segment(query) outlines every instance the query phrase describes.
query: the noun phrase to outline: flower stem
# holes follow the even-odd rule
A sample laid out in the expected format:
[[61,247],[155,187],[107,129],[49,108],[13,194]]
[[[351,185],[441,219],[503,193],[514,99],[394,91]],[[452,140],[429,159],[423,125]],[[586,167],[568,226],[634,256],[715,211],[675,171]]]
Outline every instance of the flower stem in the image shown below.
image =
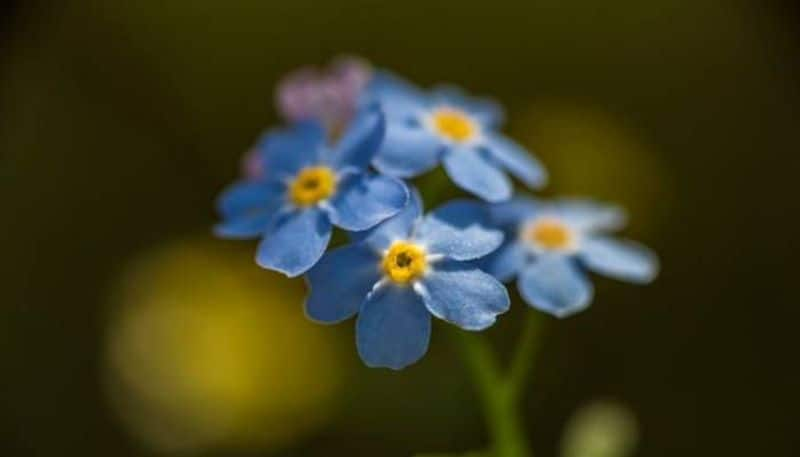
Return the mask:
[[535,313],[529,312],[520,340],[507,373],[503,373],[497,361],[487,337],[482,334],[460,331],[454,331],[464,360],[478,390],[492,442],[491,451],[492,457],[531,457],[531,453],[522,420],[519,402],[523,392],[523,387],[532,362],[539,328]]
[[527,311],[524,326],[511,363],[508,382],[511,394],[516,402],[520,399],[525,383],[532,368],[536,354],[537,344],[541,334],[540,315],[532,311]]

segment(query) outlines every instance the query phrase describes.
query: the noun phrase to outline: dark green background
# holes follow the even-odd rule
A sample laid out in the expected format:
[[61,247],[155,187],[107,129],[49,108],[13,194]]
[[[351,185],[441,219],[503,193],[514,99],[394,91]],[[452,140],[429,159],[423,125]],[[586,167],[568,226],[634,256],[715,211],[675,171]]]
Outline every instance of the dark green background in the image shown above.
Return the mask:
[[[0,244],[2,291],[0,318],[0,450],[1,456],[137,456],[150,454],[124,431],[107,404],[99,382],[105,297],[116,272],[137,252],[169,239],[204,232],[213,223],[212,198],[237,172],[239,156],[263,127],[278,121],[271,102],[273,85],[283,73],[299,65],[325,62],[341,52],[356,53],[425,85],[447,80],[498,98],[508,108],[510,132],[536,146],[535,134],[523,122],[541,100],[564,100],[610,112],[647,142],[665,189],[637,207],[649,185],[597,177],[601,184],[556,190],[595,193],[635,209],[629,234],[654,247],[662,256],[663,274],[653,286],[640,288],[598,279],[596,304],[586,313],[565,321],[550,321],[527,400],[526,416],[537,455],[554,457],[563,424],[577,406],[597,396],[621,399],[635,411],[643,427],[640,456],[791,456],[800,453],[797,435],[800,377],[797,360],[797,258],[800,89],[798,74],[798,15],[794,4],[754,0],[486,1],[155,1],[60,1],[15,1],[3,6],[0,80]],[[340,418],[302,443],[275,454],[305,456],[358,455],[405,456],[419,450],[456,451],[480,447],[486,441],[475,401],[455,357],[436,331],[431,355],[414,368],[399,374],[363,369]],[[522,310],[518,306],[491,335],[506,348]],[[613,166],[636,174],[636,163]],[[574,167],[595,167],[577,159]]]

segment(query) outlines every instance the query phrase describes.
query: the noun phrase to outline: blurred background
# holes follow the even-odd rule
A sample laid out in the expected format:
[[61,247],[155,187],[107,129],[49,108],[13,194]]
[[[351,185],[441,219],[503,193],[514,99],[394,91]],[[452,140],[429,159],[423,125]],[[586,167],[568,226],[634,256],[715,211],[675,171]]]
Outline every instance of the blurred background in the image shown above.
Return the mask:
[[[534,150],[550,169],[553,183],[544,194],[590,195],[624,204],[632,215],[627,235],[654,247],[662,257],[662,274],[653,286],[635,287],[595,277],[598,295],[590,310],[563,322],[549,319],[525,402],[526,421],[537,456],[580,456],[572,442],[591,439],[591,427],[608,430],[637,456],[800,456],[796,427],[800,404],[797,331],[800,309],[795,290],[798,224],[797,181],[800,125],[800,8],[790,0],[623,0],[607,2],[536,0],[522,2],[348,1],[78,0],[6,0],[0,7],[0,282],[0,456],[399,456],[480,449],[487,441],[475,394],[443,332],[434,330],[431,350],[421,363],[399,373],[364,368],[354,350],[352,322],[333,327],[310,324],[302,315],[303,285],[259,269],[252,260],[254,244],[219,241],[210,236],[215,195],[238,175],[241,156],[263,129],[278,122],[271,92],[282,75],[303,64],[323,64],[341,53],[358,55],[425,85],[448,81],[499,99],[508,109],[507,133]],[[524,309],[519,302],[488,334],[508,353]]]

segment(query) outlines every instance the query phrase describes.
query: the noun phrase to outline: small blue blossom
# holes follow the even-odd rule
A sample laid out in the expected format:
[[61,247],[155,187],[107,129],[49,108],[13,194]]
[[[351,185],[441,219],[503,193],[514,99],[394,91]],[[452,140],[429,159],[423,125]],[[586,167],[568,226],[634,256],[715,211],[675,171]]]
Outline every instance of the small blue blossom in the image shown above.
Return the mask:
[[496,131],[503,118],[501,108],[492,101],[469,98],[456,88],[443,87],[426,94],[408,83],[386,73],[377,73],[365,90],[365,99],[380,102],[387,118],[386,138],[373,162],[377,169],[389,175],[405,178],[414,177],[442,163],[446,172],[457,186],[489,202],[507,201],[512,195],[512,183],[503,171],[505,169],[530,187],[537,188],[545,184],[546,172],[537,160],[522,147]]
[[502,232],[485,228],[478,222],[486,220],[485,207],[477,202],[455,201],[445,205],[423,217],[419,199],[414,194],[406,208],[397,215],[365,233],[356,235],[357,242],[328,252],[307,275],[310,292],[306,302],[306,313],[313,320],[324,323],[337,323],[358,314],[356,329],[357,348],[361,358],[369,366],[399,370],[419,360],[427,351],[431,328],[431,314],[467,330],[477,331],[492,326],[497,315],[509,310],[509,298],[506,288],[495,278],[478,269],[472,261],[487,255],[502,244]]
[[634,283],[649,283],[658,273],[658,260],[654,253],[638,243],[612,239],[603,233],[621,228],[625,221],[625,214],[621,209],[584,200],[563,200],[547,203],[525,198],[516,198],[510,201],[490,206],[490,218],[492,226],[502,229],[507,234],[503,246],[480,262],[482,268],[504,282],[516,277],[518,290],[525,301],[533,307],[557,317],[566,317],[584,309],[592,302],[593,288],[584,272],[585,268],[606,276]]
[[304,273],[318,261],[328,245],[333,225],[352,231],[366,230],[399,212],[407,203],[408,191],[404,183],[395,178],[369,173],[367,169],[384,135],[385,123],[383,114],[376,106],[369,106],[362,109],[333,147],[326,142],[326,131],[319,122],[299,122],[285,130],[268,132],[257,146],[263,171],[256,179],[248,179],[235,184],[225,191],[218,200],[218,210],[223,220],[214,230],[219,236],[238,239],[263,238],[258,248],[256,260],[262,267],[281,272],[291,277]]

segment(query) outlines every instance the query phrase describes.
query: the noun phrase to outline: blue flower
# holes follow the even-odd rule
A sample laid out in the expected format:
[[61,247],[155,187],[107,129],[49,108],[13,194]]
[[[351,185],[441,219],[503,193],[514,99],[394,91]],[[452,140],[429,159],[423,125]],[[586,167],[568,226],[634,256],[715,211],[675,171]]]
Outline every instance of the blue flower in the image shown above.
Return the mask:
[[584,200],[561,200],[549,204],[524,198],[517,199],[491,206],[490,215],[492,225],[506,232],[506,241],[498,250],[480,261],[482,268],[504,282],[517,276],[517,287],[524,300],[533,307],[557,317],[565,317],[585,309],[592,300],[593,288],[583,271],[587,269],[603,275],[635,283],[646,283],[652,281],[658,273],[658,261],[654,253],[640,244],[609,238],[604,232],[621,228],[625,221],[625,214],[621,209]]
[[304,273],[318,261],[328,245],[333,225],[352,231],[365,230],[396,214],[405,206],[408,199],[408,190],[403,182],[394,178],[368,173],[367,168],[385,133],[384,117],[376,106],[364,108],[350,124],[348,129],[334,146],[326,144],[326,132],[318,122],[300,122],[286,130],[267,133],[257,147],[260,152],[263,171],[259,179],[239,182],[225,191],[218,201],[218,210],[224,220],[214,229],[218,236],[243,239],[263,237],[257,252],[257,263],[263,267],[281,272],[291,277]]
[[442,162],[446,172],[457,186],[487,201],[494,202],[505,201],[512,196],[512,183],[502,170],[507,170],[530,187],[538,188],[546,182],[546,172],[539,162],[522,147],[498,133],[496,129],[502,118],[502,110],[494,102],[469,98],[455,88],[445,87],[426,94],[405,82],[385,73],[378,73],[364,91],[366,100],[379,100],[387,118],[386,138],[372,164],[379,170],[390,175],[405,178],[417,176]]
[[431,328],[431,314],[467,330],[481,330],[493,325],[497,315],[509,309],[508,291],[498,280],[478,269],[472,261],[486,255],[500,246],[503,238],[502,232],[484,228],[477,223],[486,219],[485,208],[476,202],[456,201],[445,205],[422,218],[420,200],[414,195],[406,208],[397,215],[364,234],[354,243],[327,253],[307,275],[310,292],[306,302],[306,313],[313,320],[324,323],[336,323],[358,314],[356,328],[358,353],[368,366],[401,369],[419,360],[427,351]]

